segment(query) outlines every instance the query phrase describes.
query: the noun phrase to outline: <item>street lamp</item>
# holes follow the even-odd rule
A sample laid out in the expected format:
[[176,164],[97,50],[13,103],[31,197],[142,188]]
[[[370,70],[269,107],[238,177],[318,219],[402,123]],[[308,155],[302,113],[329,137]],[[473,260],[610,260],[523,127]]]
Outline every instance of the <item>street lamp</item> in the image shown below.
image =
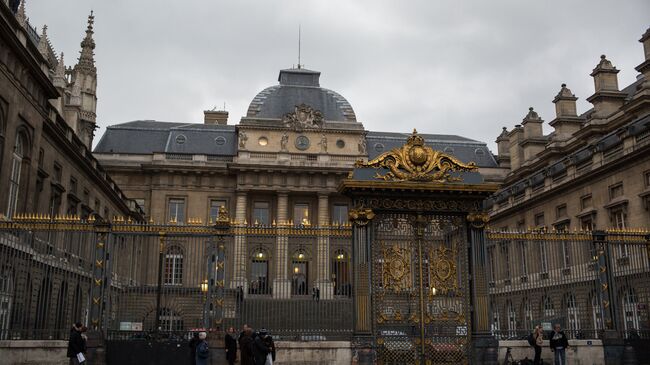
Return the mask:
[[203,326],[206,330],[208,327],[207,309],[208,301],[208,291],[209,289],[208,280],[206,279],[202,281],[200,285],[200,289],[203,294],[204,303],[203,308]]

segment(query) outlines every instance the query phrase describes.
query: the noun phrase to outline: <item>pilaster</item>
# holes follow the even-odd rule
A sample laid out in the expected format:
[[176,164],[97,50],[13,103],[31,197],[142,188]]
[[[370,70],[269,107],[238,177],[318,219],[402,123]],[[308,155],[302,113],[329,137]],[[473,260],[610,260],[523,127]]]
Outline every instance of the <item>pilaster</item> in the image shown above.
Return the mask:
[[330,280],[330,268],[329,264],[330,260],[330,246],[329,223],[330,221],[328,193],[320,193],[318,196],[318,218],[317,259],[318,259],[317,268],[318,275],[315,285],[319,290],[320,295],[320,299],[333,299],[333,284]]
[[277,192],[277,224],[275,264],[275,277],[273,281],[273,299],[283,299],[290,298],[291,292],[291,284],[287,276],[288,250],[288,236],[287,232],[288,226],[288,192]]
[[[243,290],[245,296],[247,295],[248,283],[246,279],[247,247],[246,235],[240,229],[236,229],[234,237],[234,264],[233,279],[231,282],[231,288],[234,289],[241,287]],[[238,191],[236,197],[235,227],[245,227],[247,206],[247,191]]]

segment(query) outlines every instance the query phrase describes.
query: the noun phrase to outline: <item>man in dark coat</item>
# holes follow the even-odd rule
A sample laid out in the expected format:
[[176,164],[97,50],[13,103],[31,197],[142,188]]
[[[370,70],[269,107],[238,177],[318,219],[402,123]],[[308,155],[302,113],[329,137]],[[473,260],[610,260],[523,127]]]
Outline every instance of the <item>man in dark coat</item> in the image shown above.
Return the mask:
[[253,342],[254,342],[252,334],[252,328],[247,328],[243,333],[239,340],[240,352],[241,361],[241,365],[255,365],[255,362],[253,354]]
[[255,365],[265,365],[267,356],[271,351],[265,342],[263,338],[267,333],[265,329],[259,331],[259,336],[255,337],[253,344],[253,353],[255,361]]
[[225,338],[225,342],[226,358],[229,365],[233,365],[236,361],[237,353],[237,335],[235,331],[234,327],[230,327],[227,331]]
[[569,346],[568,340],[561,328],[560,324],[554,324],[554,330],[550,333],[549,338],[550,339],[549,344],[552,352],[554,352],[554,363],[557,365],[566,365],[566,350]]
[[69,339],[68,343],[67,356],[70,359],[68,364],[75,365],[79,364],[78,357],[78,353],[85,353],[85,342],[81,335],[81,331],[83,324],[79,322],[74,324],[71,330]]
[[189,343],[189,346],[191,350],[191,363],[192,365],[196,365],[196,348],[198,344],[200,341],[198,332],[195,332],[192,338]]

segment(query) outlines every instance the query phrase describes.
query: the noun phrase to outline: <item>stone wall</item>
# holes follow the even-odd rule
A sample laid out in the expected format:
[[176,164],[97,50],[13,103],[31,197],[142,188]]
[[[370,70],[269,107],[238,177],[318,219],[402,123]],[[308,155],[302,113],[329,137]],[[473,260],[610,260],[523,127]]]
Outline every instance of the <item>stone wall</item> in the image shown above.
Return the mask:
[[[566,352],[568,365],[605,365],[604,354],[601,340],[569,340],[569,347]],[[506,353],[508,347],[512,348],[511,352],[514,360],[519,361],[527,358],[533,361],[534,357],[534,348],[529,345],[527,341],[523,340],[503,340],[499,342],[499,363],[501,363],[505,357]],[[542,358],[545,363],[553,364],[553,352],[549,349],[548,341],[544,341],[544,345],[542,349]]]
[[327,341],[299,342],[277,341],[276,344],[277,352],[275,365],[282,365],[288,364],[295,365],[336,365],[351,364],[352,360],[352,354],[350,342],[346,341]]
[[36,365],[66,365],[70,362],[67,356],[67,341],[49,340],[30,340],[8,341],[0,341],[0,352],[1,356],[0,363],[5,364]]

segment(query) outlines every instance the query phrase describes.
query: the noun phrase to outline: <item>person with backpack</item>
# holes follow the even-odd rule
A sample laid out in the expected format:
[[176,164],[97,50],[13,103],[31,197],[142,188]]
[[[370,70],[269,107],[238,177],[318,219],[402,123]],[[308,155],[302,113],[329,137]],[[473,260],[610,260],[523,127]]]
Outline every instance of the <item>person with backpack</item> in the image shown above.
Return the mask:
[[206,332],[199,332],[199,342],[196,346],[196,365],[209,365],[210,351],[208,344],[206,340],[207,336]]
[[550,341],[549,340],[551,351],[555,352],[554,353],[554,363],[557,365],[566,365],[566,350],[569,346],[568,340],[561,328],[560,324],[556,323],[554,326],[554,330],[550,333],[549,337]]
[[535,354],[533,364],[536,365],[541,365],[541,355],[543,343],[543,331],[542,327],[538,325],[535,328],[532,334],[529,335],[528,341],[530,345],[534,347]]

